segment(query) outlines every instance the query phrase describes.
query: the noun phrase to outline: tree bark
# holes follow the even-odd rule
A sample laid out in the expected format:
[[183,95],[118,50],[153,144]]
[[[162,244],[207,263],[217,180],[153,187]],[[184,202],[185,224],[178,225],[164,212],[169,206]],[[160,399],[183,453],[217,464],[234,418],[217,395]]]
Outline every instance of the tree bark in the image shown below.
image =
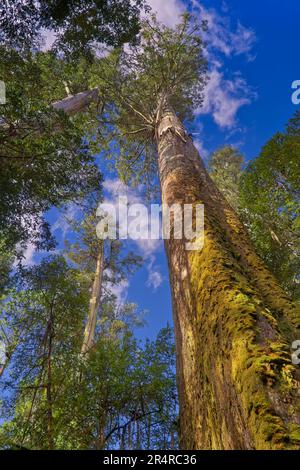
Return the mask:
[[204,247],[197,251],[186,251],[185,240],[170,239],[165,241],[171,284],[176,343],[177,369],[180,409],[180,446],[185,449],[300,449],[300,389],[299,374],[291,360],[290,346],[300,325],[299,313],[254,251],[246,231],[237,216],[211,180],[191,139],[173,110],[165,103],[157,120],[156,135],[162,202],[169,205],[176,203],[205,204],[205,236]]
[[11,358],[11,354],[9,357],[6,357],[5,362],[1,364],[0,365],[0,379],[4,373],[4,372],[8,365]]
[[95,89],[89,90],[83,92],[77,93],[79,94],[69,96],[59,101],[52,103],[52,107],[56,110],[62,110],[69,115],[73,115],[81,111],[86,107],[92,102],[96,101],[98,97],[98,90],[96,87]]
[[94,342],[97,316],[97,312],[99,305],[101,295],[102,285],[103,272],[104,268],[104,246],[103,242],[99,242],[99,250],[96,263],[96,268],[95,275],[93,283],[88,316],[87,322],[84,333],[84,337],[81,352],[83,354],[87,353],[92,346]]

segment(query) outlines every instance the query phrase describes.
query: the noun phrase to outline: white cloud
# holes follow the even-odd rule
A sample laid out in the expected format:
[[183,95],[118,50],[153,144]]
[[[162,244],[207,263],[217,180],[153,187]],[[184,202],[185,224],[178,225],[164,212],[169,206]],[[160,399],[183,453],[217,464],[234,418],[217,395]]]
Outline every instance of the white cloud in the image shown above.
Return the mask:
[[[106,179],[103,185],[104,189],[109,193],[108,197],[104,199],[104,203],[108,203],[117,206],[118,202],[118,198],[122,196],[126,196],[128,201],[128,205],[135,204],[145,204],[141,195],[141,188],[133,189],[123,183],[118,179]],[[144,257],[148,257],[150,256],[162,247],[162,240],[153,240],[149,238],[143,239],[132,240],[139,250]],[[150,233],[150,210],[147,211],[147,216],[142,214],[139,216],[140,224],[140,229],[141,233]]]
[[238,20],[235,28],[232,28],[231,22],[229,16],[221,16],[214,8],[206,8],[197,0],[192,1],[195,12],[199,13],[202,19],[207,21],[208,28],[205,37],[208,43],[209,50],[219,51],[228,57],[235,55],[246,54],[251,59],[250,52],[256,40],[255,32],[251,29],[244,26]]
[[119,195],[122,196],[127,196],[129,202],[132,203],[137,203],[141,201],[141,199],[139,195],[139,188],[133,189],[128,186],[122,182],[117,178],[109,178],[104,181],[103,186],[104,190],[106,190],[110,195],[109,201],[111,197],[116,202]]
[[179,22],[179,18],[181,14],[183,14],[186,9],[182,1],[178,0],[147,0],[149,5],[157,15],[158,20],[165,24],[166,26],[173,27]]
[[204,160],[208,157],[209,153],[209,152],[205,146],[204,141],[205,134],[204,130],[204,126],[202,122],[197,122],[197,126],[195,130],[195,132],[192,132],[193,142],[199,153],[201,158]]
[[34,260],[34,256],[36,252],[36,248],[34,244],[30,243],[29,243],[26,248],[23,254],[22,265],[27,266],[31,266],[35,264]]
[[[34,243],[28,242],[26,246],[22,245],[19,242],[16,247],[18,252],[22,253],[22,259],[21,264],[25,266],[30,266],[35,265],[34,258],[36,251],[36,247]],[[36,227],[37,217],[39,217],[41,222],[42,216],[42,212],[33,216],[29,215],[21,216],[21,224],[24,230],[29,230],[29,234],[33,236],[35,235]],[[15,259],[14,266],[17,266],[19,260]],[[30,227],[33,227],[31,232]]]
[[197,148],[197,149],[199,153],[201,158],[204,160],[208,157],[209,153],[207,149],[206,149],[202,140],[198,138],[193,139],[193,141],[194,146]]
[[56,33],[52,30],[46,29],[42,29],[42,33],[41,31],[43,44],[42,47],[42,51],[46,52],[46,51],[50,50],[57,37]]
[[229,7],[225,1],[223,0],[221,6],[221,10],[225,13],[227,13],[229,9]]
[[110,292],[114,295],[116,296],[117,304],[120,305],[125,303],[127,296],[129,286],[129,282],[126,280],[122,280],[118,285],[113,285],[112,283],[109,287]]
[[[256,36],[253,30],[244,26],[238,20],[235,27],[232,27],[232,23],[229,17],[219,14],[214,8],[206,8],[197,0],[192,0],[193,8],[195,13],[199,14],[201,18],[207,21],[207,31],[204,35],[208,45],[206,52],[209,65],[209,75],[210,79],[204,91],[204,100],[202,108],[198,109],[196,114],[210,114],[218,126],[222,129],[231,129],[237,124],[237,113],[241,107],[250,104],[252,100],[256,98],[256,94],[252,91],[245,80],[238,75],[226,79],[222,70],[224,58],[228,59],[234,56],[245,55],[248,61],[253,60],[252,49],[256,41]],[[228,6],[223,1],[222,11],[228,15]],[[203,151],[201,139],[198,143],[199,147]]]
[[151,255],[150,260],[150,261],[147,266],[148,274],[148,278],[146,284],[148,287],[152,287],[154,291],[161,285],[164,280],[164,278],[159,270],[157,266],[154,265],[155,261],[155,257]]
[[163,281],[163,278],[160,272],[158,271],[151,271],[149,274],[148,280],[147,282],[147,286],[151,287],[155,290],[160,286]]
[[239,76],[235,76],[232,80],[225,80],[223,73],[216,69],[212,69],[210,73],[210,79],[205,89],[203,106],[196,111],[196,114],[211,114],[214,120],[220,127],[229,129],[235,126],[236,122],[236,116],[238,111],[241,107],[251,103],[251,100],[255,98],[255,94],[251,90],[244,79]]

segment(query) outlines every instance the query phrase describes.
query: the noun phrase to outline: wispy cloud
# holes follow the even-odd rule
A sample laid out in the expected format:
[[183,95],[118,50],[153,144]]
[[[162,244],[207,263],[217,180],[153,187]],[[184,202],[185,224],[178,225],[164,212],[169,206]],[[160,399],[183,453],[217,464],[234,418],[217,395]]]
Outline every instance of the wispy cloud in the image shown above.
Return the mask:
[[57,34],[52,30],[46,29],[42,29],[41,33],[42,37],[42,43],[43,41],[42,47],[42,51],[45,52],[51,49],[57,37]]
[[118,284],[110,284],[109,287],[110,292],[116,297],[117,304],[120,305],[124,304],[126,301],[128,292],[129,284],[128,280],[124,279]]
[[250,104],[253,99],[255,99],[256,95],[250,88],[245,80],[239,76],[235,76],[231,80],[225,79],[223,73],[216,68],[213,68],[210,72],[210,79],[206,87],[203,104],[196,112],[196,114],[210,114],[218,126],[223,129],[232,129],[236,124],[236,118],[238,110],[243,106]]
[[174,27],[178,23],[180,15],[184,13],[185,9],[185,6],[183,2],[179,0],[148,0],[148,4],[153,10],[157,15],[158,20],[170,27]]
[[160,271],[158,266],[155,265],[156,258],[154,256],[150,256],[150,261],[147,265],[148,277],[146,285],[149,287],[153,288],[154,291],[158,289],[159,286],[163,283],[164,279],[164,278]]
[[23,254],[22,265],[29,267],[35,264],[34,259],[35,254],[36,252],[36,248],[34,244],[30,243],[26,246],[25,252],[24,250]]
[[[197,0],[193,0],[192,2],[195,13],[199,14],[202,20],[207,21],[207,32],[204,34],[208,44],[208,48],[215,53],[217,51],[222,53],[227,57],[244,54],[251,60],[252,58],[251,52],[254,45],[257,40],[254,30],[243,25],[238,19],[235,25],[233,27],[230,17],[219,14],[214,8],[205,8],[203,4]],[[228,7],[225,14],[228,15]]]
[[204,141],[197,137],[193,139],[194,146],[196,147],[199,153],[200,157],[204,160],[205,160],[208,158],[209,152],[205,147]]
[[214,8],[206,8],[200,1],[194,0],[192,1],[194,12],[198,14],[202,19],[207,21],[207,30],[204,35],[207,43],[207,48],[206,53],[209,65],[209,81],[205,89],[203,106],[196,111],[196,114],[207,114],[211,115],[217,125],[222,129],[233,129],[237,124],[237,114],[241,107],[248,105],[256,98],[256,95],[243,77],[238,72],[232,75],[227,77],[224,72],[224,61],[236,56],[244,55],[248,62],[254,59],[252,52],[253,47],[257,39],[255,33],[251,28],[247,28],[238,20],[234,26],[229,16],[229,9],[226,3],[223,4],[222,13],[217,12]]
[[[133,189],[123,183],[118,179],[107,179],[103,185],[104,190],[109,194],[104,198],[104,203],[108,203],[117,206],[119,196],[126,196],[129,204],[145,204],[141,194],[141,188]],[[137,247],[143,257],[146,258],[158,251],[162,246],[162,240],[159,240],[147,238],[148,239],[143,239],[131,240]],[[140,231],[142,233],[150,233],[150,223],[149,210],[147,214],[139,213]]]

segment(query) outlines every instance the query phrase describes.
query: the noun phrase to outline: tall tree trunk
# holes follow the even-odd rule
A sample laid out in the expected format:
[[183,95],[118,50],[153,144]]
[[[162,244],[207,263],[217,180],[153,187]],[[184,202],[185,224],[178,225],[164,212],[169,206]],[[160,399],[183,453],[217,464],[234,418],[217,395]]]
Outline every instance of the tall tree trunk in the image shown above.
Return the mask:
[[173,110],[166,104],[158,117],[156,132],[159,171],[163,203],[170,205],[174,203],[203,203],[205,210],[205,240],[203,249],[196,251],[186,251],[185,240],[170,239],[165,242],[168,259],[171,284],[175,330],[180,410],[180,435],[181,447],[187,449],[300,449],[300,392],[299,373],[291,362],[290,345],[300,324],[299,313],[254,251],[245,229],[234,212],[209,177],[196,149]]
[[99,250],[97,258],[96,265],[95,275],[93,283],[89,309],[88,317],[84,333],[84,337],[81,352],[84,354],[89,351],[94,342],[95,336],[95,332],[97,316],[97,312],[99,305],[101,294],[103,273],[104,267],[104,243],[99,241]]

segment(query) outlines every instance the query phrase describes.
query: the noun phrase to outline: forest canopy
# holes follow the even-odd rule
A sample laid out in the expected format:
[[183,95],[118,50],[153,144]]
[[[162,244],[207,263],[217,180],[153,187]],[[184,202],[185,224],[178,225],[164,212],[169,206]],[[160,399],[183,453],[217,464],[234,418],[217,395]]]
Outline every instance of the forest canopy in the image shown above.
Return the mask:
[[[5,101],[0,107],[0,449],[62,450],[145,449],[234,450],[299,450],[300,440],[299,371],[291,353],[291,346],[298,339],[300,324],[300,111],[293,113],[283,130],[276,128],[251,160],[226,135],[220,145],[213,143],[208,159],[196,138],[203,130],[202,116],[209,108],[214,80],[222,78],[221,64],[211,52],[217,46],[210,17],[201,8],[196,15],[186,9],[174,27],[162,22],[145,1],[17,0],[0,5],[0,79],[5,85]],[[159,202],[169,207],[204,206],[204,243],[199,250],[186,250],[186,233],[180,238],[176,231],[176,213],[170,220],[170,235],[159,245],[156,240],[130,241],[121,236],[111,239],[96,230],[99,219],[98,205],[103,202],[114,204],[120,194],[138,206]],[[236,91],[245,88],[244,80],[236,73]],[[230,23],[219,21],[224,35]],[[235,56],[250,51],[240,45]],[[222,99],[235,88],[229,85]],[[235,98],[234,104],[250,101]],[[192,215],[192,226],[196,226],[196,215]],[[231,54],[228,43],[224,54]],[[168,316],[172,303],[172,322]]]

